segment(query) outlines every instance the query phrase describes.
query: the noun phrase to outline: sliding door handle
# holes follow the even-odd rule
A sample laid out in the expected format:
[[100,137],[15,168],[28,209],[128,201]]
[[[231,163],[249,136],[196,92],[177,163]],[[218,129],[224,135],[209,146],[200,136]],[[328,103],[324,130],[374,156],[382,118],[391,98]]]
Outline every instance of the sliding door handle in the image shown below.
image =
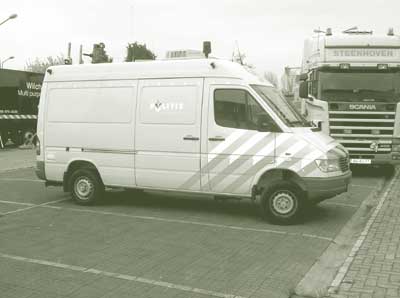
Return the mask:
[[191,135],[186,135],[188,136],[184,136],[183,139],[183,140],[187,140],[198,141],[199,139],[199,137],[195,137]]
[[215,136],[217,137],[211,137],[210,136],[209,141],[217,141],[215,142],[220,141],[225,141],[225,138],[220,136]]

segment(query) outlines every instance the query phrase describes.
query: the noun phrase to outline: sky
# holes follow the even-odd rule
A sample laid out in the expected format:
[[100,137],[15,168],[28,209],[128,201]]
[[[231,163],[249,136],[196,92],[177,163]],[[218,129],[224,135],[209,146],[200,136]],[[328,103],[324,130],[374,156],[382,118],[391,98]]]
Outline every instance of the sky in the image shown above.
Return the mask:
[[[117,62],[123,61],[128,42],[144,43],[160,58],[164,58],[167,50],[188,49],[202,50],[202,41],[209,40],[212,44],[212,56],[230,59],[237,43],[240,51],[246,55],[247,63],[252,64],[258,72],[272,71],[280,76],[285,66],[300,66],[304,39],[311,36],[314,29],[331,27],[334,34],[354,26],[364,30],[372,30],[377,34],[386,34],[389,27],[393,27],[396,34],[400,34],[400,0],[280,0],[276,1],[266,0],[123,0],[73,0],[65,1],[43,0],[1,0],[0,22],[13,13],[19,14],[17,18],[8,21],[0,26],[0,61],[12,56],[16,57],[6,62],[3,67],[23,70],[29,60],[51,56],[66,55],[68,42],[72,42],[72,57],[74,63],[78,63],[79,45],[83,45],[84,52],[90,53],[94,43],[103,42],[106,46],[106,51]],[[85,63],[90,63],[90,58],[85,58]]]

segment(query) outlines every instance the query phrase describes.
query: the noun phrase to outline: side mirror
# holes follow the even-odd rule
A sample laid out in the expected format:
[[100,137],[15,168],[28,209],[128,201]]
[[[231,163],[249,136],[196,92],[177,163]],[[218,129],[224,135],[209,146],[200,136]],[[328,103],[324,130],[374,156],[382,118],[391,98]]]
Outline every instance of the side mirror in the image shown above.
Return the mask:
[[280,128],[279,128],[273,120],[266,114],[260,114],[259,116],[258,114],[257,125],[257,130],[261,132],[281,132]]
[[303,73],[299,75],[299,81],[306,81],[308,78],[308,74],[307,73]]
[[308,98],[308,82],[306,81],[302,81],[299,86],[299,97],[302,98]]

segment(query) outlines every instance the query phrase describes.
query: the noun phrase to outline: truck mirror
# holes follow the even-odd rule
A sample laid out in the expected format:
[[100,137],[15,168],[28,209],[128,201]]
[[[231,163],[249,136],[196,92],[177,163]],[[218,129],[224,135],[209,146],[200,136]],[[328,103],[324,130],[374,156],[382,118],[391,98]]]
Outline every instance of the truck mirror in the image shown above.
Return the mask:
[[305,81],[309,78],[308,77],[307,73],[303,73],[299,75],[299,80],[301,81]]
[[306,81],[302,81],[299,86],[299,97],[302,98],[308,98],[308,82]]
[[279,132],[281,131],[274,121],[266,114],[260,114],[259,116],[258,114],[257,125],[257,130],[261,132]]

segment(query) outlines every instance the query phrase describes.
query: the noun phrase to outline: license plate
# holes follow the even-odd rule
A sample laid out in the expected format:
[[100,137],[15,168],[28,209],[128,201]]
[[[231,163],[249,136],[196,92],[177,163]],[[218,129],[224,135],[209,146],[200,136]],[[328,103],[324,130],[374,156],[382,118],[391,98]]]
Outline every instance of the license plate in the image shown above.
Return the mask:
[[350,163],[353,164],[371,164],[371,160],[369,159],[350,159]]

